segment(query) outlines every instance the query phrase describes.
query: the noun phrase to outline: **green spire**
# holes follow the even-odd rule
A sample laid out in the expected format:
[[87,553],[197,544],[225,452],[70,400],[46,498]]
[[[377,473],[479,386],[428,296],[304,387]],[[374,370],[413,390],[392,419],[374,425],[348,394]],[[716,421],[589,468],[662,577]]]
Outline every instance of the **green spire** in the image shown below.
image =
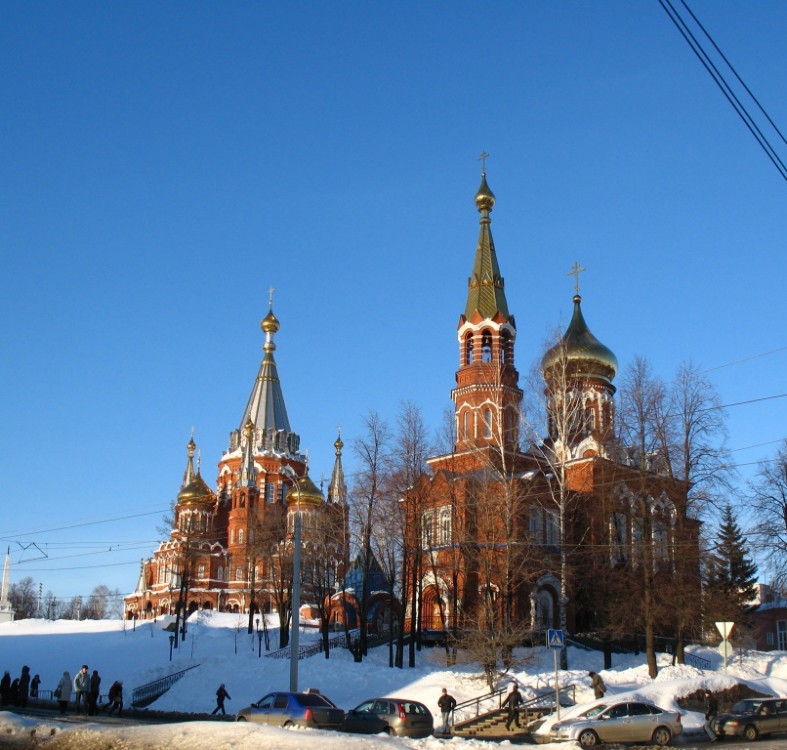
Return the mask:
[[475,196],[475,203],[481,215],[479,236],[472,273],[468,281],[468,296],[464,315],[467,320],[472,320],[476,312],[484,319],[492,319],[498,316],[507,321],[510,317],[504,290],[504,280],[500,273],[491,231],[491,223],[490,214],[495,202],[495,197],[486,182],[486,174],[484,170],[481,184]]

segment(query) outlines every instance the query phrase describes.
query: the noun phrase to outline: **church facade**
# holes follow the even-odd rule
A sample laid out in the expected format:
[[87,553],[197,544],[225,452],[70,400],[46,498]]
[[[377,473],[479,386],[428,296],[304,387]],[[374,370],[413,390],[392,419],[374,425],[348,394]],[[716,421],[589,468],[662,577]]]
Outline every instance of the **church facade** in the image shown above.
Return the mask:
[[305,591],[319,606],[343,576],[348,544],[347,492],[343,473],[341,437],[335,440],[335,463],[326,499],[308,476],[306,456],[300,452],[300,438],[291,428],[274,357],[274,338],[280,325],[271,308],[260,324],[265,337],[264,355],[238,428],[230,433],[229,446],[219,460],[215,490],[207,485],[194,461],[196,445],[193,439],[188,442],[186,468],[172,513],[172,531],[148,560],[143,560],[136,590],[125,598],[126,616],[148,618],[163,614],[209,610],[266,613],[278,610],[289,599],[292,576],[292,549],[295,515],[301,514],[303,534],[303,568],[309,581],[318,583]]
[[692,615],[699,603],[699,523],[687,517],[686,483],[669,479],[622,449],[616,431],[614,379],[618,368],[616,356],[591,333],[582,313],[577,264],[573,316],[564,334],[541,359],[543,414],[526,414],[516,363],[517,326],[509,307],[491,229],[491,213],[496,201],[484,175],[475,200],[481,224],[464,308],[457,327],[459,365],[451,393],[455,409],[454,444],[450,450],[427,460],[432,473],[422,478],[407,498],[408,545],[418,551],[407,582],[410,622],[424,633],[494,632],[518,642],[552,627],[611,639],[631,633],[671,634],[686,626],[679,618]]

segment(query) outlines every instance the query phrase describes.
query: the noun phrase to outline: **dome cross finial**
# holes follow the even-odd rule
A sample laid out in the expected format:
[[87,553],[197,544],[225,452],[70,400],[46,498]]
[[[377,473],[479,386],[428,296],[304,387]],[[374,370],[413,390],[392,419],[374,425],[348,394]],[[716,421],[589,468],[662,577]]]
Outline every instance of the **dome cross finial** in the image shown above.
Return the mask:
[[477,159],[482,162],[482,175],[486,175],[486,159],[489,158],[490,154],[484,150]]
[[573,275],[575,278],[574,287],[575,285],[575,293],[578,295],[580,291],[579,282],[579,274],[587,270],[585,267],[581,267],[579,263],[575,261],[570,272],[567,272],[569,276]]

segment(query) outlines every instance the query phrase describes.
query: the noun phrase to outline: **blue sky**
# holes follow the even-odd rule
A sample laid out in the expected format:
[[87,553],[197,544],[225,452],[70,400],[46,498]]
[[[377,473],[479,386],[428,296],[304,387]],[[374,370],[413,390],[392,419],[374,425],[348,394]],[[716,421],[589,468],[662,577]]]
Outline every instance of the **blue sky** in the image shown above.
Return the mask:
[[[666,379],[688,358],[711,372],[725,404],[784,394],[787,366],[784,289],[787,187],[655,0],[635,2],[366,3],[4,2],[0,7],[0,221],[2,330],[0,464],[3,541],[11,542],[14,580],[29,574],[62,597],[86,594],[99,582],[130,591],[142,557],[154,550],[163,513],[177,494],[192,426],[208,480],[240,419],[260,361],[269,286],[275,287],[274,310],[281,322],[276,355],[292,425],[309,451],[312,478],[330,475],[337,425],[342,424],[348,473],[352,471],[351,444],[371,408],[394,423],[401,400],[416,402],[434,429],[449,403],[457,363],[456,322],[463,309],[479,223],[473,200],[480,178],[479,152],[488,150],[488,182],[497,197],[492,226],[510,309],[517,318],[519,371],[525,373],[551,331],[570,318],[574,260],[589,269],[581,276],[583,311],[592,331],[626,364],[640,354]],[[787,129],[785,3],[693,1],[691,7],[782,130]],[[787,398],[730,408],[730,446],[740,464],[768,458],[786,434]],[[18,545],[34,542],[50,556],[38,563]]]

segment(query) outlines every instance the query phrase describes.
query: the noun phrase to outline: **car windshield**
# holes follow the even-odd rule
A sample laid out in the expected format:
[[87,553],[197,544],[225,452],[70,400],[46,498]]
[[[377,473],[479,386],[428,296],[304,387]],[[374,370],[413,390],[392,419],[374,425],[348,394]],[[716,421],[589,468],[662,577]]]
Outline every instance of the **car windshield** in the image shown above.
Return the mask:
[[607,709],[609,707],[605,704],[601,704],[590,709],[581,715],[585,718],[591,718],[595,717],[599,714]]
[[733,705],[731,709],[733,713],[751,713],[755,712],[761,703],[761,701],[755,700],[741,700]]

